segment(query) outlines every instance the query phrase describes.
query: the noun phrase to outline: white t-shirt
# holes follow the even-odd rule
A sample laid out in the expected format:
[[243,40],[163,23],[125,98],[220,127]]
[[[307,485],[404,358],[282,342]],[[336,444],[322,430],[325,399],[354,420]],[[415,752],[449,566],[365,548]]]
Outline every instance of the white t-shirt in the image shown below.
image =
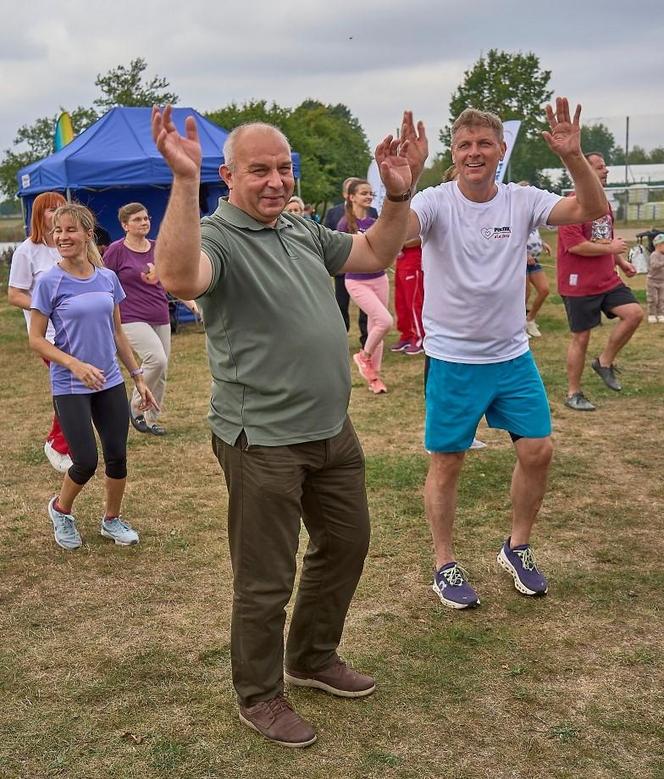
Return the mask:
[[478,203],[468,200],[459,190],[455,181],[421,191],[413,199],[411,207],[420,220],[424,279],[423,325],[425,333],[424,348],[427,355],[442,360],[463,363],[496,363],[516,358],[529,349],[525,328],[526,241],[533,228],[546,223],[551,211],[561,198],[547,191],[515,184],[499,184],[497,194],[488,202]]
[[[25,291],[32,295],[38,276],[51,269],[61,258],[57,249],[41,244],[37,244],[28,238],[15,249],[12,259],[8,285]],[[55,332],[52,324],[49,320],[46,335],[46,339],[53,343]],[[28,331],[30,327],[30,310],[23,310]]]

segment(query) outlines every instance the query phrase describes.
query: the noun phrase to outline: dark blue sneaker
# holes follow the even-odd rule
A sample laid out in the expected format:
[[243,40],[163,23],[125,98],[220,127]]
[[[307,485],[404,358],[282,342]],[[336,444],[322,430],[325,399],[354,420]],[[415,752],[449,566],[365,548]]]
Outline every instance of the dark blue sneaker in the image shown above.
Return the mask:
[[532,549],[529,543],[510,548],[510,538],[508,538],[497,555],[497,562],[505,570],[513,576],[515,589],[528,596],[544,596],[548,591],[548,583],[545,577],[537,567]]
[[480,602],[478,595],[468,582],[464,572],[457,563],[454,561],[444,565],[434,573],[434,578],[432,588],[444,605],[457,609],[479,606]]

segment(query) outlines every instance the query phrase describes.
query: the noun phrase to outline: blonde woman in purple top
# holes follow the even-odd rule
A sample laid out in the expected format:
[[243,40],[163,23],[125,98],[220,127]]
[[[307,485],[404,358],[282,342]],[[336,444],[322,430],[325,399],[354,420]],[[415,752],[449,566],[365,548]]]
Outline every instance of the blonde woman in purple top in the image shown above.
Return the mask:
[[[387,388],[380,376],[384,338],[393,325],[393,319],[387,307],[389,296],[389,281],[385,271],[374,273],[345,273],[345,286],[351,298],[361,310],[367,314],[367,337],[364,347],[352,357],[362,377],[367,381],[369,390],[376,394],[387,393]],[[376,220],[367,214],[374,196],[369,182],[361,179],[354,179],[349,186],[344,215],[336,227],[339,231],[352,233],[365,232]]]
[[[104,267],[94,241],[94,218],[88,209],[80,205],[64,205],[53,216],[55,245],[60,254],[61,260],[38,278],[31,299],[30,347],[49,362],[54,406],[70,448],[72,464],[65,476],[59,495],[51,499],[48,508],[57,544],[67,550],[77,549],[82,543],[72,512],[74,501],[96,470],[98,457],[93,425],[100,437],[105,463],[105,513],[101,522],[101,534],[121,545],[134,545],[139,539],[135,530],[121,518],[121,505],[126,483],[126,445],[129,422],[126,390],[117,360],[118,355],[134,380],[142,411],[156,405],[153,395],[147,387],[120,322],[119,304],[124,298],[124,293],[116,275]],[[45,336],[50,319],[54,329],[54,343],[50,343]]]
[[[158,422],[159,411],[163,406],[171,344],[171,335],[168,298],[155,273],[154,258],[154,241],[147,238],[151,228],[150,218],[144,205],[135,201],[119,208],[118,218],[126,237],[110,244],[103,256],[104,265],[116,273],[127,296],[120,305],[122,326],[131,346],[142,361],[145,381],[155,398],[158,406],[142,413],[139,408],[141,398],[137,390],[132,394],[130,405],[130,417],[133,427],[140,432],[160,436],[167,432]],[[184,301],[197,317],[198,310],[194,301]]]

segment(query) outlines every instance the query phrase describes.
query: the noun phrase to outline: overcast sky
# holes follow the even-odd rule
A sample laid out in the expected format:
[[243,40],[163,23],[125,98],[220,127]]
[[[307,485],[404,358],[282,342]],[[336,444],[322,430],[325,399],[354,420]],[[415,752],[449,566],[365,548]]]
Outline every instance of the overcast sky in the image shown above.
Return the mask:
[[536,53],[543,69],[550,69],[553,92],[582,103],[585,119],[601,119],[612,128],[620,145],[624,143],[624,116],[631,117],[631,142],[650,148],[664,143],[664,0],[619,1],[565,0],[547,4],[525,0],[410,0],[406,2],[367,0],[302,0],[188,0],[182,3],[147,0],[85,1],[1,0],[0,53],[0,151],[10,147],[18,126],[78,105],[90,105],[98,94],[94,77],[140,56],[148,61],[148,76],[165,76],[183,104],[204,112],[251,99],[263,99],[294,107],[306,98],[347,105],[363,126],[372,145],[397,126],[403,108],[411,108],[426,124],[433,151],[439,151],[438,132],[447,123],[450,96],[479,55],[491,48]]

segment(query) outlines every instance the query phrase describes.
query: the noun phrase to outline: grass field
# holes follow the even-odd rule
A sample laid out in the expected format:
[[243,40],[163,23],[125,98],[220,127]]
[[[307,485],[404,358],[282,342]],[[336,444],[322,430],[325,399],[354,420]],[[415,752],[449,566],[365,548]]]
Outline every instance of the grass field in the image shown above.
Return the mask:
[[[98,534],[103,482],[98,475],[85,489],[76,507],[84,548],[69,554],[54,545],[45,505],[60,481],[43,457],[42,442],[51,418],[47,370],[29,353],[22,314],[0,301],[1,504],[0,587],[0,778],[143,779],[291,779],[564,779],[664,778],[664,461],[663,432],[664,325],[643,325],[620,358],[625,391],[611,394],[589,370],[584,389],[599,408],[595,414],[577,414],[563,407],[567,332],[561,300],[552,294],[538,320],[545,337],[531,342],[552,402],[556,449],[549,489],[534,538],[539,562],[550,578],[550,595],[534,601],[519,595],[494,560],[509,524],[508,484],[514,459],[506,433],[480,428],[488,449],[468,454],[460,491],[456,552],[482,597],[481,609],[460,613],[444,608],[431,591],[431,547],[420,495],[428,461],[422,449],[422,359],[388,353],[383,374],[390,394],[371,397],[355,372],[351,414],[366,451],[373,536],[365,571],[348,620],[340,653],[354,665],[376,675],[379,689],[367,700],[345,701],[297,688],[289,692],[298,710],[318,727],[319,741],[308,750],[286,750],[269,744],[239,723],[230,680],[228,623],[232,593],[225,524],[225,488],[212,453],[205,419],[209,387],[203,335],[193,326],[175,337],[164,420],[170,434],[164,439],[145,438],[130,430],[126,516],[142,534],[138,548],[116,548]],[[606,337],[610,324],[593,333],[591,354]],[[643,300],[643,278],[633,283]]]

